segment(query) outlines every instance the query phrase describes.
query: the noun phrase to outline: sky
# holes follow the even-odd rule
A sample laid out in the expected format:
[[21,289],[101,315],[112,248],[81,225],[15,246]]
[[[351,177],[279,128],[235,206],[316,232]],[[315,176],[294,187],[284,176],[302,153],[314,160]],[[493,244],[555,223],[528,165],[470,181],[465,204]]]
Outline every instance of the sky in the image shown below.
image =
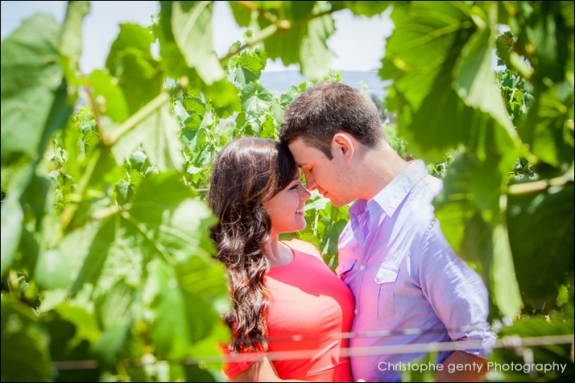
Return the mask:
[[[330,67],[336,70],[369,71],[379,69],[385,46],[385,38],[391,34],[393,25],[387,13],[370,18],[356,17],[348,9],[333,14],[336,30],[327,42],[335,56]],[[83,51],[80,64],[83,71],[88,72],[97,68],[103,68],[107,54],[113,41],[119,32],[119,24],[125,22],[137,23],[147,27],[151,22],[151,15],[159,12],[159,2],[155,1],[130,2],[126,1],[91,1],[91,10],[84,20],[83,28]],[[1,36],[2,40],[20,25],[21,21],[38,12],[49,12],[57,21],[62,22],[65,15],[66,1],[1,1]],[[235,41],[242,40],[242,34],[245,29],[240,29],[234,20],[228,2],[215,2],[212,28],[214,49],[221,57]],[[266,71],[287,70],[280,60],[267,62]],[[287,69],[298,69],[298,66],[291,66]]]

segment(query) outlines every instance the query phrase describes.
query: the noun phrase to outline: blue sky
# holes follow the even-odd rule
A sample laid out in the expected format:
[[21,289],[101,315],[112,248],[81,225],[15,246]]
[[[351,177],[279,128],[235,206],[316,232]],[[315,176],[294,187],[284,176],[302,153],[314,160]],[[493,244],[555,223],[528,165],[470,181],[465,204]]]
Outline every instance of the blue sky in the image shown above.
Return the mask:
[[[391,33],[392,23],[387,15],[370,18],[356,17],[349,10],[334,13],[336,31],[327,42],[335,55],[331,68],[338,70],[348,70],[367,71],[379,68],[385,45],[385,37]],[[124,1],[91,1],[91,13],[84,19],[83,42],[84,49],[81,60],[81,68],[86,72],[103,67],[109,49],[119,30],[118,24],[124,22],[134,22],[146,26],[151,23],[151,15],[159,11],[159,3],[155,1],[128,2]],[[1,1],[1,34],[2,40],[19,26],[20,22],[38,12],[49,12],[60,22],[64,19],[66,5],[66,1]],[[213,25],[214,48],[219,55],[225,53],[230,45],[241,38],[243,30],[238,27],[234,20],[227,2],[215,2]],[[280,61],[268,62],[266,71],[286,69]]]

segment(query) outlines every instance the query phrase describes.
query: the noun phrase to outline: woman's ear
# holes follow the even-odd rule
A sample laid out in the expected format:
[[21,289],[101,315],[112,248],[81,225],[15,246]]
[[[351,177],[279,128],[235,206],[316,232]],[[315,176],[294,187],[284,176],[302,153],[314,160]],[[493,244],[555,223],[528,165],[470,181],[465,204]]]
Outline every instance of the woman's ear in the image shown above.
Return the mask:
[[338,155],[342,156],[347,163],[351,162],[355,152],[355,140],[347,133],[341,132],[337,133],[333,136],[331,145],[332,147],[332,153],[334,156]]

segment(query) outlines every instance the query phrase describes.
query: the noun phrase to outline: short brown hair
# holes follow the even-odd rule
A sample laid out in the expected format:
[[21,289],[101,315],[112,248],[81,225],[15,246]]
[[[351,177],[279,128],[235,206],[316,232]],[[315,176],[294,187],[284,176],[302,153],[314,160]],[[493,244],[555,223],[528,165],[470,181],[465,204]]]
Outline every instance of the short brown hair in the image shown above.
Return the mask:
[[372,100],[360,91],[342,83],[322,82],[306,90],[291,103],[286,108],[281,125],[279,137],[282,143],[287,145],[300,137],[309,145],[321,150],[328,158],[332,158],[330,146],[333,136],[337,133],[342,131],[352,135],[363,144],[369,147],[375,147],[384,137],[382,126],[378,111]]

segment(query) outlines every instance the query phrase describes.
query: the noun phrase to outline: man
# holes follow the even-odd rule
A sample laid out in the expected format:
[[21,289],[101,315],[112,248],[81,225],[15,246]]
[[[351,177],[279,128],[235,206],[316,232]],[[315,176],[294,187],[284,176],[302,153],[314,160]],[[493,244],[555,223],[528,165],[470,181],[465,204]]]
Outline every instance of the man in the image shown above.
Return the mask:
[[[402,372],[409,368],[408,362],[414,362],[426,355],[425,349],[397,353],[397,346],[454,341],[452,350],[438,352],[438,365],[429,366],[437,371],[436,378],[441,381],[479,381],[486,372],[486,356],[495,338],[486,321],[488,313],[488,295],[481,278],[454,254],[446,241],[434,216],[432,201],[442,187],[441,181],[429,175],[422,161],[407,162],[398,156],[385,140],[377,109],[371,100],[359,91],[343,84],[322,82],[304,92],[286,108],[280,131],[280,140],[287,145],[304,173],[308,189],[317,190],[337,207],[356,201],[349,209],[350,220],[339,238],[339,265],[336,271],[355,296],[355,318],[352,330],[356,336],[350,342],[353,379],[385,381],[400,381]],[[396,350],[386,348],[381,346],[395,346]]]

